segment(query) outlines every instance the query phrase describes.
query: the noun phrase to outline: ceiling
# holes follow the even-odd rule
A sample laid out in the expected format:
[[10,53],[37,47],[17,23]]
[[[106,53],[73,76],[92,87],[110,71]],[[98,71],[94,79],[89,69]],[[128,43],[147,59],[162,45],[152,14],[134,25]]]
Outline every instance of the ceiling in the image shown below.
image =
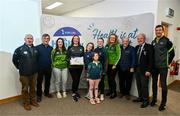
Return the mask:
[[[43,14],[47,14],[58,15],[62,15],[69,12],[77,10],[81,8],[82,8],[98,3],[103,1],[105,0],[42,0],[42,10]],[[46,9],[44,8],[52,4],[53,3],[58,2],[58,1],[63,3],[64,4],[51,10]]]

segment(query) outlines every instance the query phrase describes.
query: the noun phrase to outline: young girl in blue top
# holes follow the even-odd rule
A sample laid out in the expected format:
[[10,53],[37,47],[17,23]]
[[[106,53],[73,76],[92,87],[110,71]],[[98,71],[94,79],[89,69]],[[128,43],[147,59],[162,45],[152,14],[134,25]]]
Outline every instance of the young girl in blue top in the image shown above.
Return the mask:
[[90,99],[90,103],[93,104],[100,103],[100,99],[98,97],[98,86],[101,78],[102,72],[102,64],[98,61],[99,57],[99,54],[98,53],[94,53],[93,57],[93,61],[92,62],[88,64],[88,70],[87,75],[88,73],[88,79],[87,79],[89,82],[89,89]]

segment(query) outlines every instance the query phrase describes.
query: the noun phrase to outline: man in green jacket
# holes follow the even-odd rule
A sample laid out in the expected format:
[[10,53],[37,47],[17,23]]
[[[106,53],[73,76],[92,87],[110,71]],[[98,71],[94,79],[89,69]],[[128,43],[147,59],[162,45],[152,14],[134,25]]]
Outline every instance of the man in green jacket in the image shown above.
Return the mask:
[[151,106],[155,106],[155,105],[157,101],[157,88],[158,76],[160,73],[160,82],[162,89],[162,98],[161,103],[159,107],[159,111],[165,110],[165,108],[167,100],[167,81],[166,83],[167,79],[168,67],[169,65],[172,61],[175,55],[174,50],[173,44],[172,43],[168,38],[163,35],[164,31],[164,29],[162,25],[157,25],[155,28],[155,32],[156,36],[152,43],[154,50],[154,64],[152,76],[153,82],[152,86],[153,92],[153,99],[151,103]]

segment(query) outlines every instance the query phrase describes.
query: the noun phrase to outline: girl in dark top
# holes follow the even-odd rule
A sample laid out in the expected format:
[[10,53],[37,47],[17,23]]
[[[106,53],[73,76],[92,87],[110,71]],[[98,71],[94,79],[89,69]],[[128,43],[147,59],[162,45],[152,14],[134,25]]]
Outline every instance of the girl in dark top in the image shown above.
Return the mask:
[[[94,54],[93,55],[94,48],[94,44],[91,42],[89,42],[86,46],[86,51],[84,55],[85,71],[84,69],[84,73],[86,79],[87,77],[87,70],[88,64],[92,62],[94,60],[92,58]],[[90,99],[89,92],[88,92],[85,97],[85,98]],[[87,83],[88,87],[89,85],[88,84],[90,83]]]
[[79,36],[75,35],[74,35],[71,42],[71,46],[68,47],[68,56],[70,60],[69,72],[70,72],[72,79],[72,93],[73,91],[72,96],[74,101],[79,101],[77,100],[81,97],[80,96],[78,92],[78,88],[81,75],[83,68],[84,63],[83,62],[84,51],[84,47],[80,45],[80,40]]
[[101,78],[102,72],[102,64],[98,61],[99,57],[99,54],[98,53],[94,53],[93,60],[92,62],[88,64],[88,76],[89,86],[90,102],[92,104],[100,103],[100,99],[98,97],[98,86]]

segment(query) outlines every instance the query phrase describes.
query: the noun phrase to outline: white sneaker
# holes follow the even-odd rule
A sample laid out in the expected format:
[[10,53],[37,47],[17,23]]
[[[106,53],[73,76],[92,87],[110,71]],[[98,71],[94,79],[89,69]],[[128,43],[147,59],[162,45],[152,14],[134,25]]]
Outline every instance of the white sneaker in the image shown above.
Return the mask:
[[63,97],[66,98],[67,96],[66,92],[63,92]]
[[57,92],[56,96],[57,94],[57,98],[62,98],[62,96],[60,92]]
[[104,99],[104,94],[101,94],[100,96],[100,100],[103,101]]

